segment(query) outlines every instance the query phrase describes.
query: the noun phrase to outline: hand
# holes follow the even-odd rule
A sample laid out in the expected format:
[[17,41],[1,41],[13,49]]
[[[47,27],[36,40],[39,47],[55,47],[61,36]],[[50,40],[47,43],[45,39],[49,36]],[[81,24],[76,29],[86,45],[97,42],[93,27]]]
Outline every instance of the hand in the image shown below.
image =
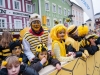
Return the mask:
[[60,64],[56,64],[56,67],[58,71],[61,70],[61,65]]
[[48,60],[44,57],[43,59],[42,57],[42,60],[40,62],[42,65]]
[[77,55],[73,52],[69,52],[67,56],[71,56],[75,57]]
[[49,50],[48,53],[49,54],[52,56],[54,55],[54,52],[51,50]]
[[29,60],[31,62],[35,59],[33,58]]

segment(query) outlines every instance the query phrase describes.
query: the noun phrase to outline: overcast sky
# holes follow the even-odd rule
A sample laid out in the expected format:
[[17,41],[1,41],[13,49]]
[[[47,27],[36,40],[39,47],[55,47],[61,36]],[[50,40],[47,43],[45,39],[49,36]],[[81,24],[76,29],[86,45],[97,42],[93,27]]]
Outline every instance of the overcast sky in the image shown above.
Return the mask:
[[[100,0],[92,0],[94,9],[94,14],[98,13],[99,11],[100,13]],[[85,13],[84,14],[84,22],[89,19],[88,15]],[[75,1],[77,0],[70,0],[76,3],[77,4],[79,4]]]

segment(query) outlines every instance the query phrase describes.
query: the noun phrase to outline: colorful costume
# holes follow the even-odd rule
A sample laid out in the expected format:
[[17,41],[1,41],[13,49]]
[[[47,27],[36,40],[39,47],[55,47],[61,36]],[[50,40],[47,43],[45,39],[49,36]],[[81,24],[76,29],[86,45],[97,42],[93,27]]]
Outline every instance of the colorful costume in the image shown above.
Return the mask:
[[34,58],[35,56],[35,55],[36,49],[35,51],[36,46],[40,44],[40,43],[44,43],[48,46],[48,50],[51,50],[51,44],[52,40],[50,39],[49,34],[47,29],[43,29],[43,27],[41,25],[41,19],[40,15],[36,14],[32,14],[30,17],[30,21],[29,19],[31,27],[31,28],[28,33],[27,31],[24,36],[23,41],[24,52],[28,58],[30,60]]
[[[12,53],[13,55],[13,51],[15,55],[23,59],[22,61],[24,61],[22,62],[28,64],[28,60],[29,61],[27,57],[23,52],[22,47],[20,41],[21,40],[14,40],[10,43],[9,48],[10,46],[10,50]],[[18,45],[20,49],[16,49],[16,50],[13,48],[17,47]]]
[[[81,56],[85,58],[87,58],[88,55],[87,53],[88,53],[87,50],[83,48],[80,48],[80,43],[79,43],[80,38],[78,37],[77,26],[73,25],[70,26],[67,31],[68,32],[68,38],[67,37],[65,42],[67,46],[67,50],[69,54],[69,52],[74,52],[77,55],[75,57],[81,57]],[[86,53],[87,52],[87,53]]]
[[[47,48],[44,44],[41,44],[37,46],[36,49],[36,58],[35,56],[34,61],[31,62],[31,66],[37,71],[39,71],[44,67],[51,64],[51,65],[56,66],[56,64],[60,64],[60,62],[56,59],[52,58],[52,57],[49,53],[48,55]],[[47,52],[47,59],[46,63],[42,65],[40,62],[41,61],[39,55],[40,52],[42,52],[45,51]]]
[[[58,59],[58,60],[63,62],[64,60],[64,62],[73,60],[74,58],[70,56],[71,57],[67,57],[66,54],[65,42],[62,40],[66,40],[65,39],[67,36],[66,31],[66,27],[62,24],[58,24],[54,27],[53,27],[50,33],[50,35],[53,41],[52,44],[52,49],[55,55],[53,56]],[[64,36],[63,35],[64,39],[61,40],[58,36],[58,33],[62,30],[64,30],[65,35]]]

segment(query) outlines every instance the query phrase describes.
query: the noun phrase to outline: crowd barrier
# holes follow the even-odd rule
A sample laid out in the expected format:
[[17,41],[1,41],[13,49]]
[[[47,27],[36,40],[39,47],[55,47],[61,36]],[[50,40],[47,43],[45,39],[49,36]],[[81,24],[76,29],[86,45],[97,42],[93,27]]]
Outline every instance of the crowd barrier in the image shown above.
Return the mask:
[[70,62],[61,62],[62,66],[62,69],[60,71],[56,70],[56,68],[51,65],[50,65],[46,67],[41,70],[40,69],[39,75],[100,75],[100,51],[98,51],[94,54],[96,55],[92,55],[87,58],[88,59],[77,58],[74,60]]

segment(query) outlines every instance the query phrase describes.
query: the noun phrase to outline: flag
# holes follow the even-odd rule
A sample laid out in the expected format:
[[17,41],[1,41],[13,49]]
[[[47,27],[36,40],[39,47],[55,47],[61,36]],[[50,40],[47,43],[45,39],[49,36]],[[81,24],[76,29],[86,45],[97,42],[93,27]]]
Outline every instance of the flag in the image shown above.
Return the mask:
[[95,23],[94,14],[93,6],[92,1],[93,0],[76,0],[77,2],[80,6],[81,8],[82,6],[82,8],[86,13],[93,22],[94,23]]

